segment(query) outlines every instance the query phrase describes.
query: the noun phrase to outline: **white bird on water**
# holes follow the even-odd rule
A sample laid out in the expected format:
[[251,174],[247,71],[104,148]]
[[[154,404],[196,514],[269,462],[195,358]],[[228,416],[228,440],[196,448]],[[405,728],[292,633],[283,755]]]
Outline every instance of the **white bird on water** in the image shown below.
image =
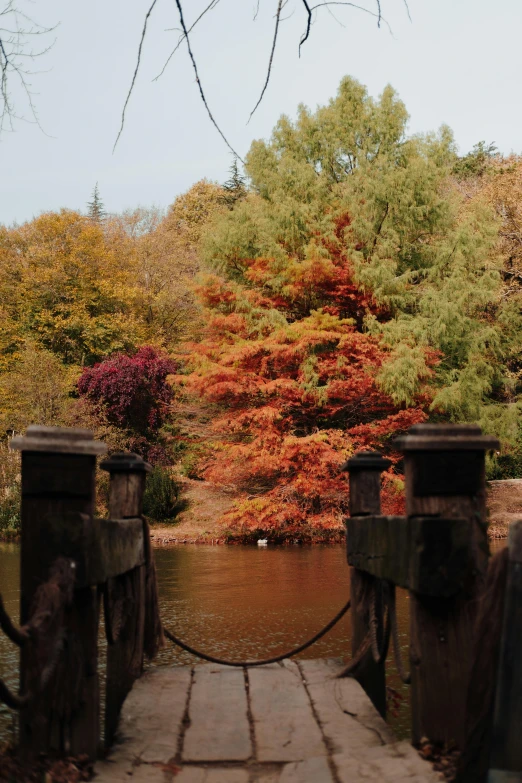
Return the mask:
[[268,539],[258,539],[257,541],[257,545],[260,546],[267,546],[268,542]]

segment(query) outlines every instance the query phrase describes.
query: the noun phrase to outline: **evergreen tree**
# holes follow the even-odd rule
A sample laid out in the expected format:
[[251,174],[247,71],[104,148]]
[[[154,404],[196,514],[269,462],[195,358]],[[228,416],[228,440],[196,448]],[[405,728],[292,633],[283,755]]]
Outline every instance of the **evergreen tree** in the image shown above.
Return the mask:
[[239,171],[238,160],[237,156],[234,156],[232,164],[229,171],[231,177],[224,183],[223,188],[225,192],[221,200],[232,210],[237,202],[245,198],[247,192],[246,187],[246,181]]
[[93,222],[100,223],[106,216],[106,212],[102,201],[99,194],[98,183],[96,182],[95,188],[94,188],[91,201],[87,203],[88,211],[88,216]]

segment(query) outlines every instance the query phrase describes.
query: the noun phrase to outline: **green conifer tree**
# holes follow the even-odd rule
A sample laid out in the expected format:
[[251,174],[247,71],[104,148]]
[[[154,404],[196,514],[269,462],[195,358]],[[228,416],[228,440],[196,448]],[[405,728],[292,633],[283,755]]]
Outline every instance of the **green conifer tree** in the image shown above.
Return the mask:
[[98,183],[96,182],[93,192],[91,201],[87,203],[88,211],[88,217],[94,222],[100,223],[106,216],[106,212],[102,201],[99,194]]
[[240,174],[237,156],[234,156],[232,164],[229,170],[230,174],[230,178],[224,183],[223,188],[225,192],[223,196],[223,202],[232,210],[235,204],[246,196],[247,190],[245,177]]

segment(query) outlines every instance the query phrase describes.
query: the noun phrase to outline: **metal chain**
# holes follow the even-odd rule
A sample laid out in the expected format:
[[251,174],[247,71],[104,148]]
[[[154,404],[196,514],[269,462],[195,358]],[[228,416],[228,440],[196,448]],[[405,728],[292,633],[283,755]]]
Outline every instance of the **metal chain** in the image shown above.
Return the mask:
[[284,653],[263,660],[245,661],[231,661],[219,658],[197,650],[176,637],[176,636],[166,629],[164,629],[164,633],[167,638],[182,649],[198,657],[213,663],[235,667],[250,667],[266,665],[279,662],[287,658],[292,657],[305,650],[321,638],[336,625],[339,620],[347,613],[351,606],[351,600],[348,601],[332,620],[310,639],[304,643],[293,649]]

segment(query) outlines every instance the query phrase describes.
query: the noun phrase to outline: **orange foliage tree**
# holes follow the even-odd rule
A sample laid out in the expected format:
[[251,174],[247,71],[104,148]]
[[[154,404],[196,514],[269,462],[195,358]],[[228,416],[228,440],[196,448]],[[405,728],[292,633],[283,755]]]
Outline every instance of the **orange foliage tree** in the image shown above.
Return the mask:
[[[357,449],[379,449],[399,461],[392,444],[394,435],[425,419],[429,396],[423,388],[413,406],[401,408],[379,389],[375,379],[388,354],[378,339],[362,331],[363,317],[369,312],[384,321],[389,315],[354,284],[352,266],[343,252],[332,243],[327,258],[320,255],[293,263],[290,258],[283,266],[274,259],[258,258],[245,262],[247,285],[208,274],[197,291],[206,312],[206,329],[202,341],[192,344],[185,360],[188,373],[176,378],[186,393],[200,396],[220,411],[212,423],[217,439],[209,446],[200,470],[203,477],[220,485],[232,485],[241,494],[232,510],[222,520],[231,531],[247,539],[267,536],[274,540],[320,538],[328,539],[338,535],[347,501],[347,481],[341,470],[342,462]],[[392,470],[385,477],[383,495],[385,513],[398,513],[402,508],[402,477]],[[337,221],[339,230],[347,224],[346,219]]]

